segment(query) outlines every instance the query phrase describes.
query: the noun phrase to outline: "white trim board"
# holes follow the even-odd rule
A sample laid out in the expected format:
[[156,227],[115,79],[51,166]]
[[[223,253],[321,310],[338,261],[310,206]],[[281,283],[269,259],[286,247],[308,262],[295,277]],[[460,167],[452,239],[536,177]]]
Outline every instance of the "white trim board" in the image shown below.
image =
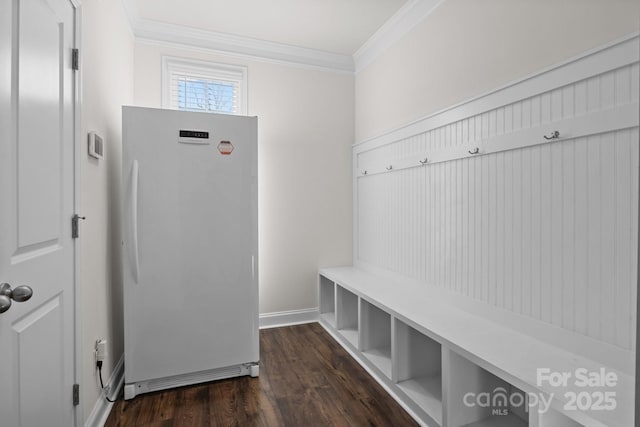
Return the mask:
[[[371,162],[364,167],[358,163],[359,168],[356,172],[358,179],[381,173],[388,173],[410,168],[428,166],[433,164],[510,150],[516,150],[537,145],[565,141],[618,130],[632,128],[638,126],[639,106],[637,101],[627,105],[613,109],[589,113],[582,116],[564,120],[531,128],[515,130],[510,133],[498,135],[475,141],[464,145],[417,153],[401,158],[386,158]],[[546,139],[557,129],[564,130],[554,139]],[[474,149],[478,152],[471,154]]]
[[[85,423],[85,427],[93,427],[102,426],[105,424],[113,406],[113,403],[107,401],[101,392],[90,414]],[[109,399],[114,400],[118,395],[124,383],[124,355],[122,355],[119,360],[106,384],[111,386]]]
[[296,325],[317,322],[319,318],[319,309],[316,307],[307,309],[278,312],[267,313],[259,315],[259,329],[265,329],[286,326]]
[[[83,145],[82,131],[83,67],[81,66],[74,72],[74,88],[73,111],[74,120],[73,133],[73,161],[74,177],[73,181],[74,209],[76,213],[81,211],[81,157],[87,147]],[[74,239],[74,259],[73,272],[74,282],[73,309],[74,317],[73,334],[74,348],[73,352],[75,360],[74,365],[74,384],[83,384],[83,377],[82,373],[84,352],[83,351],[84,343],[82,337],[82,288],[80,267],[81,263],[81,252],[79,239]],[[82,0],[71,0],[74,9],[74,28],[75,34],[74,46],[82,53],[83,28],[82,24],[83,18],[83,9]],[[74,426],[80,426],[84,417],[83,405],[76,405],[74,409]]]

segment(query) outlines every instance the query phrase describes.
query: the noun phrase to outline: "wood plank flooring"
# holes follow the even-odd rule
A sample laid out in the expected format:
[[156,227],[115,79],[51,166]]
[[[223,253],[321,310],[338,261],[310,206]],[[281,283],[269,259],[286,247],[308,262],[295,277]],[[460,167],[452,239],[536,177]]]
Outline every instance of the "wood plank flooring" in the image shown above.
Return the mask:
[[261,357],[260,376],[256,378],[242,377],[141,395],[129,401],[120,400],[114,405],[105,427],[130,426],[140,427],[203,426],[416,426],[415,422],[318,323],[260,330]]

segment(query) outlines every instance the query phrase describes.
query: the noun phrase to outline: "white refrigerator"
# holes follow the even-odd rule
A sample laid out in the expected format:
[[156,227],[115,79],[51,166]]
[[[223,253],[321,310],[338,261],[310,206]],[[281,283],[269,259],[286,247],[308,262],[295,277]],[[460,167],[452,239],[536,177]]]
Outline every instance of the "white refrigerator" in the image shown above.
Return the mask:
[[258,302],[257,138],[257,118],[124,106],[123,111],[123,153],[122,176],[124,342],[125,400],[142,393],[202,382],[245,375],[258,376],[259,355]]

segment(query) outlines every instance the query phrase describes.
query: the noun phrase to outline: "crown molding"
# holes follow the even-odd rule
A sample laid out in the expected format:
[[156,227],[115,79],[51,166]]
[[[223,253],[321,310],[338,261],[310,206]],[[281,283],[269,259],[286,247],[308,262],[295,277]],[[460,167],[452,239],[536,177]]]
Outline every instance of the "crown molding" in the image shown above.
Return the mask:
[[131,28],[136,39],[154,42],[166,43],[173,46],[180,45],[191,48],[205,49],[224,53],[280,62],[332,71],[354,73],[354,65],[352,56],[331,53],[318,50],[289,45],[235,35],[204,30],[178,25],[159,22],[140,18],[138,14],[133,0],[122,0]]
[[334,71],[354,72],[353,58],[348,55],[342,55],[324,52],[317,50],[288,45],[240,36],[228,34],[145,20],[138,20],[134,29],[134,35],[138,38],[184,45],[192,47],[209,49],[215,51],[241,55],[322,68]]
[[410,0],[402,7],[390,18],[354,53],[353,58],[355,66],[355,72],[358,73],[369,65],[379,56],[392,45],[403,37],[408,33],[434,10],[446,0]]
[[351,73],[357,73],[365,68],[386,50],[409,32],[445,0],[410,0],[380,27],[352,56],[332,53],[225,33],[216,32],[149,20],[140,18],[134,0],[121,0],[135,39],[141,41],[208,50],[228,54],[332,71]]
[[125,15],[129,23],[129,30],[133,38],[135,39],[135,35],[134,30],[139,19],[139,15],[137,7],[133,0],[120,0],[125,13]]

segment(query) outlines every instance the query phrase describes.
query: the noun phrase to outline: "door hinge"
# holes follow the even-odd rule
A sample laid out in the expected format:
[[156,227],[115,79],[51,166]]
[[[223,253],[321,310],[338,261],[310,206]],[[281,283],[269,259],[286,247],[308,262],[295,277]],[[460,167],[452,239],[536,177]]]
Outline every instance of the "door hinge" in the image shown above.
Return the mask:
[[76,214],[72,217],[72,222],[71,226],[72,230],[72,235],[71,237],[75,239],[79,237],[79,230],[78,221],[81,219],[85,221],[86,217],[78,216],[80,215]]
[[75,406],[79,405],[80,396],[79,393],[79,384],[73,384],[73,389],[72,393],[73,401],[73,406]]
[[73,48],[72,51],[72,70],[79,70],[79,49],[75,48]]

